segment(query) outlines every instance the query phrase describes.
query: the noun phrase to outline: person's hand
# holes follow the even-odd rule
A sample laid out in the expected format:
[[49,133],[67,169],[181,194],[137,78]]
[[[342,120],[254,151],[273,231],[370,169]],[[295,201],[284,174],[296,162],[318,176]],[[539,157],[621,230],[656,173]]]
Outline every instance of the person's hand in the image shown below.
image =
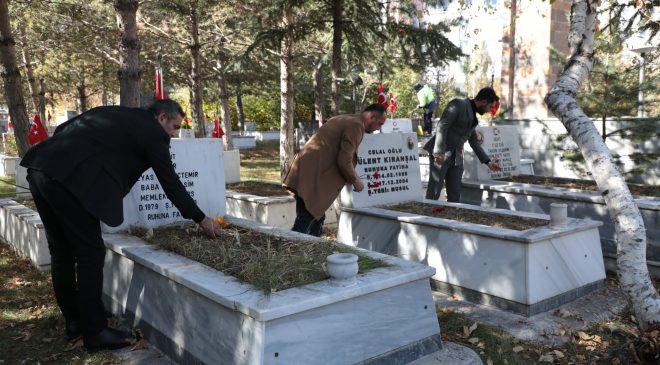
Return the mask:
[[499,158],[493,158],[495,159],[491,159],[491,160],[488,164],[488,168],[492,171],[500,171],[501,169],[501,163]]
[[221,231],[220,230],[222,229],[219,224],[212,219],[208,217],[205,217],[199,224],[204,231],[209,237],[214,238],[216,237],[216,233]]
[[445,160],[445,156],[444,153],[440,153],[442,154],[434,155],[436,164],[441,165],[443,164]]
[[484,132],[481,130],[477,130],[476,133],[477,137],[476,138],[479,145],[483,144],[484,140]]
[[361,179],[357,178],[353,184],[353,189],[355,192],[359,192],[363,190],[364,189],[364,185]]

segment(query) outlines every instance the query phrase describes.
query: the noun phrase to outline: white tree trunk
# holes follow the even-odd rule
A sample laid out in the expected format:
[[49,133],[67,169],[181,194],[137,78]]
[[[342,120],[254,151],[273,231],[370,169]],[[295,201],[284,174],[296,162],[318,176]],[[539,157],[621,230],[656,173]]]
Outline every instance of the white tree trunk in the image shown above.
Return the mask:
[[224,73],[225,62],[219,59],[218,64],[218,82],[220,106],[221,116],[223,127],[225,133],[224,138],[224,147],[225,151],[229,151],[233,150],[233,144],[231,132],[232,132],[232,124],[229,103],[229,94],[227,88],[225,71]]
[[624,179],[614,163],[611,153],[592,122],[576,102],[575,96],[580,85],[588,76],[592,68],[594,56],[593,47],[595,34],[598,0],[574,0],[571,11],[571,30],[569,34],[569,42],[571,49],[571,56],[563,72],[545,98],[546,104],[561,121],[580,149],[606,203],[608,211],[613,220],[616,232],[618,272],[621,286],[631,303],[640,328],[645,328],[660,321],[660,297],[654,288],[649,276],[646,259],[646,232],[642,218]]
[[[293,41],[291,35],[286,34],[281,41],[280,70],[281,104],[280,154],[280,166],[281,180],[285,177],[293,159],[293,134],[294,100],[293,71]],[[282,27],[284,28],[291,24],[293,20],[293,16],[290,10],[285,10]]]

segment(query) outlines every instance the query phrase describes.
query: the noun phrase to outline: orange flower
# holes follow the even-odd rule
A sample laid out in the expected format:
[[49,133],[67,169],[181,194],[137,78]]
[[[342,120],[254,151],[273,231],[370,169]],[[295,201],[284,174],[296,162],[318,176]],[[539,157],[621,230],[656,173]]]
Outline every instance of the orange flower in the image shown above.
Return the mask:
[[214,219],[214,221],[218,223],[222,228],[226,228],[230,226],[230,224],[223,218],[219,216],[216,216]]

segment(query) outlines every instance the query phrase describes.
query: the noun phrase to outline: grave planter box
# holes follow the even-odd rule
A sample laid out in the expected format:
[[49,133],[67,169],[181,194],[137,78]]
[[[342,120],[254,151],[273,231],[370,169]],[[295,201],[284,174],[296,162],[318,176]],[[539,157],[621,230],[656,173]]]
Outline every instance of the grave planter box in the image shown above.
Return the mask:
[[[568,207],[568,216],[584,218],[603,222],[599,229],[601,243],[604,255],[611,258],[616,258],[615,230],[603,199],[597,191],[580,190],[491,180],[482,181],[464,181],[462,190],[461,201],[470,204],[521,211],[540,213],[549,213],[550,203],[565,203]],[[660,198],[637,196],[635,200],[642,216],[647,231],[647,259],[650,265],[660,268]]]
[[[469,300],[492,305],[528,316],[545,311],[577,298],[603,285],[605,274],[598,233],[599,222],[569,218],[565,228],[551,229],[547,226],[519,231],[408,213],[373,207],[353,208],[342,208],[339,225],[338,240],[344,243],[426,264],[437,269],[432,281],[438,289],[450,292],[458,292]],[[521,216],[548,220],[548,215],[507,211],[499,209],[483,208],[457,203],[442,203],[431,200],[422,200],[428,204],[492,212],[494,219],[515,219]]]
[[[133,325],[143,330],[147,339],[179,363],[232,364],[405,364],[441,348],[438,324],[428,278],[434,273],[434,269],[423,265],[371,252],[361,251],[367,255],[387,261],[391,266],[375,269],[358,275],[356,285],[344,287],[331,286],[328,280],[267,294],[208,267],[167,251],[159,250],[136,237],[107,233],[104,237],[107,250],[104,272],[104,301],[113,313],[124,316]],[[228,221],[233,224],[298,240],[317,240],[317,238],[230,217]]]
[[240,152],[238,149],[234,149],[230,151],[224,151],[223,155],[224,159],[224,165],[225,183],[231,183],[240,181]]
[[[227,190],[226,193],[226,210],[228,214],[235,217],[249,220],[275,227],[290,229],[293,225],[296,217],[296,206],[295,199],[292,195],[272,196],[267,197],[254,194],[240,193]],[[337,223],[337,213],[332,205],[326,212],[325,224]],[[266,184],[281,185],[275,183],[264,181],[259,182]]]
[[16,167],[20,157],[14,156],[9,156],[4,154],[0,154],[0,176],[12,176],[16,175]]
[[0,201],[0,237],[10,244],[20,256],[28,258],[35,267],[41,271],[49,271],[51,260],[43,224],[38,213],[27,207],[13,200],[5,199]]
[[239,149],[251,149],[256,148],[256,141],[254,136],[233,136],[232,134],[232,141],[234,148]]

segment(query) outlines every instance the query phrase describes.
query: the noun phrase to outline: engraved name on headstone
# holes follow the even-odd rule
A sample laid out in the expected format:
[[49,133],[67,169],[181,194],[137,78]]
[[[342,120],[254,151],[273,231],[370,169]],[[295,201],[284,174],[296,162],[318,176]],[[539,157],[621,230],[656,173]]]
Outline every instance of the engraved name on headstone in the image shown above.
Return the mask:
[[341,204],[350,207],[362,207],[394,203],[422,198],[417,137],[414,133],[381,133],[379,134],[366,134],[363,139],[358,149],[356,171],[365,185],[364,190],[358,193],[354,191],[352,185],[347,185],[341,192]]
[[[225,191],[224,160],[222,140],[213,138],[202,138],[198,139],[172,139],[170,145],[170,155],[179,178],[188,192],[205,214],[210,217],[224,216],[226,212]],[[124,221],[119,227],[112,227],[102,224],[103,232],[115,232],[123,230],[130,226],[149,227],[156,227],[180,221],[185,221],[180,212],[167,197],[152,168],[143,173],[124,199],[123,203],[124,213]]]
[[516,126],[494,126],[490,127],[482,127],[478,128],[484,133],[484,140],[482,147],[491,159],[496,158],[500,159],[502,170],[497,172],[490,171],[486,165],[480,163],[476,156],[474,158],[474,163],[476,163],[477,177],[480,180],[494,179],[516,175],[520,174],[520,152],[518,130]]

